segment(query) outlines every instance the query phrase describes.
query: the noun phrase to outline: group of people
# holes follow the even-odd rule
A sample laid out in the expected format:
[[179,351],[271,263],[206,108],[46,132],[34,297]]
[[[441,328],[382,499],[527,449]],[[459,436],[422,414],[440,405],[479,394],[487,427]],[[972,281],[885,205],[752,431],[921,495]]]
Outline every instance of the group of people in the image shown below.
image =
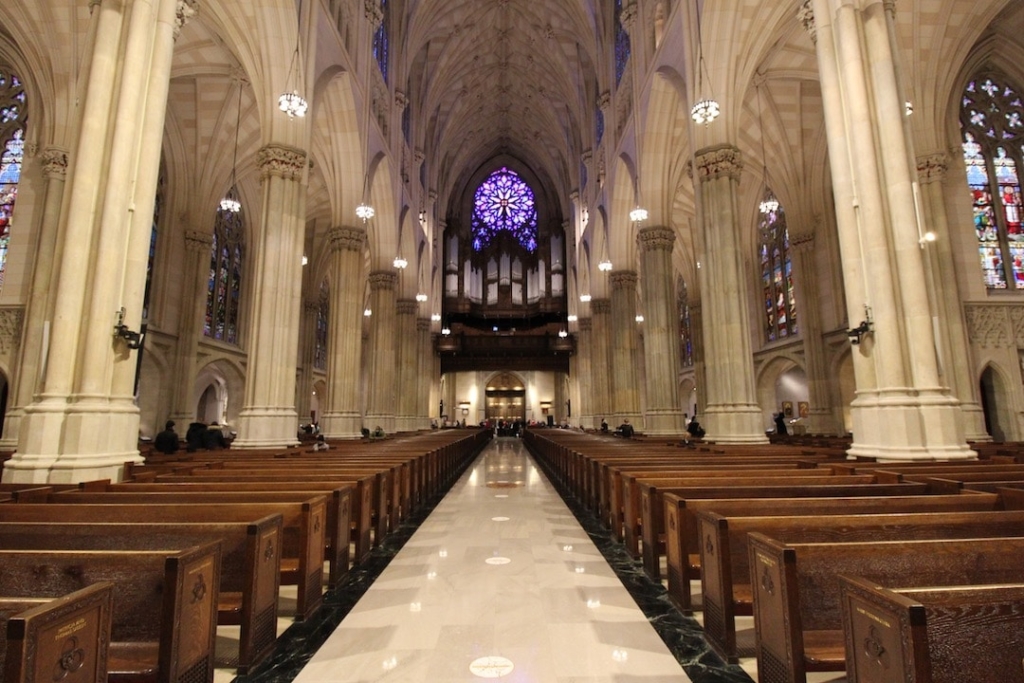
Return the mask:
[[[208,425],[202,422],[191,422],[185,436],[185,446],[187,452],[195,452],[199,450],[214,450],[228,447],[228,442],[219,424],[215,421]],[[172,420],[168,420],[165,424],[165,429],[157,434],[154,441],[154,447],[156,451],[166,454],[174,454],[181,448],[181,441],[175,430],[176,423]]]

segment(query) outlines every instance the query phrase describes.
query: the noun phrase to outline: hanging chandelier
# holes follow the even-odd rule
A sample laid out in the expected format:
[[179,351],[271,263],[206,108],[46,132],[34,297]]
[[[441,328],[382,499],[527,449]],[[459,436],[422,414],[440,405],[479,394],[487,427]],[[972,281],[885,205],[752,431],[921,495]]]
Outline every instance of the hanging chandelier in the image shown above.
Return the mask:
[[700,20],[700,7],[695,4],[696,26],[697,30],[698,62],[697,69],[698,81],[697,93],[700,98],[693,106],[691,110],[692,119],[698,124],[708,125],[720,115],[720,106],[713,96],[703,97],[703,83],[706,67],[703,56]]
[[286,80],[286,90],[279,96],[278,103],[279,109],[288,115],[289,119],[304,117],[308,109],[308,102],[298,93],[299,69],[299,48],[301,36],[302,10],[302,4],[299,0],[298,11],[298,26],[295,50],[293,54]]
[[236,111],[236,122],[230,183],[228,191],[219,204],[221,211],[233,213],[239,213],[241,209],[241,203],[239,199],[236,184],[236,176],[237,154],[240,120],[241,97],[242,91],[242,83],[239,79],[238,88],[238,101]]

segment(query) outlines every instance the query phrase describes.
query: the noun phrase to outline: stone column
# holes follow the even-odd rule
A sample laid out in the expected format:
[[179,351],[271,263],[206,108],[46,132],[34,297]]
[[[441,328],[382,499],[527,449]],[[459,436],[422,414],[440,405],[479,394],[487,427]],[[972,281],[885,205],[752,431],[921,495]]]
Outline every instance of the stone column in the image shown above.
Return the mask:
[[568,377],[567,373],[561,372],[554,372],[554,391],[552,411],[556,425],[560,425],[567,420],[566,404],[569,394],[566,389]]
[[211,252],[213,240],[211,234],[194,231],[186,231],[184,236],[185,244],[185,256],[181,292],[181,306],[178,321],[172,380],[172,408],[171,419],[177,423],[179,433],[184,434],[187,425],[196,420],[196,407],[193,403],[193,393],[198,349],[207,301],[208,282],[210,275]]
[[[897,64],[892,49],[891,2],[868,0],[858,7],[839,0],[814,0],[813,7],[818,39],[817,48],[822,74],[822,87],[838,213],[845,210],[853,213],[839,228],[855,231],[842,242],[858,241],[860,263],[848,270],[844,252],[845,283],[860,281],[846,294],[851,323],[870,319],[872,331],[862,337],[853,356],[858,392],[852,406],[854,442],[851,455],[901,460],[962,459],[975,456],[968,448],[958,400],[940,383],[936,345],[914,198],[914,170]],[[831,154],[839,143],[857,151],[856,156]],[[840,194],[854,200],[840,208]],[[844,161],[849,168],[836,170]]]
[[761,410],[757,402],[753,369],[747,289],[745,285],[742,244],[737,202],[737,194],[742,164],[740,150],[728,144],[700,150],[695,158],[701,195],[702,230],[705,247],[704,280],[701,285],[702,303],[707,303],[708,315],[704,322],[704,359],[709,370],[706,377],[707,408],[705,412],[707,440],[723,443],[767,443]]
[[397,412],[395,430],[401,432],[412,432],[416,430],[416,419],[419,388],[418,371],[419,367],[418,338],[416,330],[416,316],[418,312],[418,303],[414,300],[402,299],[397,302],[396,309],[397,337],[396,342]]
[[416,375],[418,386],[416,410],[416,428],[423,430],[430,428],[432,418],[436,413],[436,402],[432,402],[433,389],[438,378],[435,371],[431,332],[431,322],[429,318],[417,318],[416,322],[418,362],[418,369]]
[[338,439],[361,438],[362,418],[359,388],[361,373],[363,309],[363,258],[366,241],[365,230],[354,227],[335,227],[330,230],[327,237],[331,252],[330,271],[330,314],[328,330],[328,396],[323,417],[320,421],[321,430],[327,438]]
[[611,356],[609,346],[611,304],[609,299],[592,299],[591,304],[591,371],[591,394],[593,401],[594,427],[599,427],[602,419],[608,420],[612,418],[610,398],[611,384],[610,370],[611,366]]
[[637,362],[638,336],[636,326],[637,309],[636,305],[638,277],[634,271],[614,271],[610,277],[612,290],[611,303],[610,367],[612,376],[611,409],[615,416],[614,427],[627,418],[638,432],[644,430],[640,404]]
[[300,354],[299,369],[295,400],[299,420],[303,425],[310,419],[316,345],[316,338],[317,322],[320,306],[317,300],[306,299],[303,303],[303,314],[301,318],[300,339]]
[[960,176],[947,183],[948,157],[944,152],[920,157],[917,162],[917,175],[920,185],[922,222],[937,236],[935,242],[922,242],[928,275],[928,290],[931,296],[932,310],[936,312],[938,357],[942,383],[947,385],[960,402],[967,441],[990,441],[992,437],[987,432],[984,413],[980,401],[968,338],[967,327],[961,304],[962,299],[955,278],[940,275],[956,271],[945,201],[945,189],[948,184],[950,192],[963,190],[964,183]]
[[137,332],[141,318],[147,256],[175,31],[180,26],[177,0],[127,4],[107,0],[90,5],[93,15],[78,110],[79,114],[70,159],[67,195],[58,230],[62,243],[93,245],[89,251],[66,250],[61,253],[44,382],[20,421],[17,454],[5,465],[3,481],[60,483],[103,478],[119,479],[125,461],[140,461],[137,446],[139,415],[133,397],[137,357],[114,332],[117,323]]
[[809,414],[805,421],[808,433],[838,435],[843,433],[843,424],[836,422],[836,415],[832,405],[827,362],[822,334],[822,327],[817,283],[819,263],[814,254],[814,234],[799,234],[790,232],[790,252],[799,307],[799,326],[803,343],[809,398]]
[[43,206],[28,303],[24,313],[22,327],[23,332],[9,396],[10,407],[4,418],[3,437],[0,441],[0,449],[13,450],[17,447],[20,425],[25,406],[29,405],[40,383],[44,360],[42,355],[51,325],[56,287],[55,264],[59,263],[64,244],[58,237],[60,207],[63,199],[68,160],[66,151],[53,147],[43,151],[39,157],[45,182]]
[[372,313],[370,329],[370,344],[371,352],[366,421],[367,427],[372,431],[379,425],[389,434],[395,432],[396,394],[397,375],[396,370],[396,294],[397,276],[395,272],[379,271],[370,274],[369,280],[371,289],[370,305]]
[[679,352],[679,311],[676,303],[672,263],[672,253],[676,234],[671,228],[656,226],[641,229],[638,233],[644,296],[644,358],[646,373],[646,396],[645,433],[651,435],[671,435],[682,434],[685,428],[678,387],[680,363]]
[[592,318],[578,318],[576,366],[576,379],[578,386],[579,405],[573,407],[575,417],[573,422],[588,427],[599,425],[600,416],[595,415],[594,404],[592,364],[591,360],[593,347],[592,336]]
[[257,156],[263,188],[262,214],[258,223],[252,251],[252,304],[249,331],[249,352],[244,404],[239,416],[238,435],[232,445],[237,448],[279,448],[297,443],[298,416],[294,405],[301,292],[301,263],[305,225],[305,175],[308,164],[306,151],[278,144],[262,147]]

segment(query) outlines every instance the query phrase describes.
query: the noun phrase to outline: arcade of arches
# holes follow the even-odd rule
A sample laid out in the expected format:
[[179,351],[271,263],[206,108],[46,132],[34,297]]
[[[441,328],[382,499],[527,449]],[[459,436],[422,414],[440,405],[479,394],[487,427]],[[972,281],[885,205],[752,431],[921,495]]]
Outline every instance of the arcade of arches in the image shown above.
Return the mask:
[[[852,454],[891,459],[969,459],[974,440],[1024,440],[1024,39],[1024,4],[1009,0],[532,0],[12,0],[0,4],[0,366],[2,372],[4,481],[58,482],[113,476],[167,420],[224,422],[241,448],[272,448],[294,443],[299,426],[314,419],[330,439],[358,438],[364,425],[397,432],[429,428],[432,422],[511,418],[589,427],[628,419],[645,434],[677,435],[694,413],[715,442],[764,444],[781,410],[797,432],[852,435]],[[719,116],[704,121],[714,99]]]

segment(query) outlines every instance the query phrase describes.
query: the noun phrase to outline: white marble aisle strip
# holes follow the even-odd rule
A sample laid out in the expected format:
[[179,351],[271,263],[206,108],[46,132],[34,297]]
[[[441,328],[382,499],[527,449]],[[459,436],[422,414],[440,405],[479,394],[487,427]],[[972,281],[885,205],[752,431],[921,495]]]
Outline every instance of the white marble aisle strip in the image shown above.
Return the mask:
[[680,682],[690,681],[601,555],[516,438],[501,438],[492,442],[430,515],[294,681],[298,683],[343,683],[389,681],[461,683],[493,677],[504,681],[553,683]]

